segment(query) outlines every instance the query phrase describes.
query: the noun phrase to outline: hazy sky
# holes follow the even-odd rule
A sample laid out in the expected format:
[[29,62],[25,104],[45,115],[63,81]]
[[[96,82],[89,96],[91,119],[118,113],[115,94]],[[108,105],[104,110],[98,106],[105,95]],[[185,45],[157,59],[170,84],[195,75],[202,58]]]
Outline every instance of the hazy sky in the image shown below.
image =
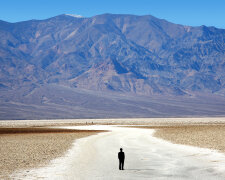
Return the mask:
[[0,19],[5,21],[14,22],[27,20],[34,19],[44,19],[55,16],[61,14],[78,14],[87,17],[105,13],[126,14],[146,15],[149,14],[162,19],[165,19],[171,22],[179,24],[197,26],[201,25],[214,26],[221,28],[225,28],[225,0],[0,0]]

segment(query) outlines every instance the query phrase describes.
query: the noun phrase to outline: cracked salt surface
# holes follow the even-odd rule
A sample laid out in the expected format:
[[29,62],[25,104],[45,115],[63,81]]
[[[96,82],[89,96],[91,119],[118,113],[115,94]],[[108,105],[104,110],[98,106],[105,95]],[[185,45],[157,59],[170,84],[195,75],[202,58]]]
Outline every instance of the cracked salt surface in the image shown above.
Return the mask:
[[[107,130],[111,131],[76,140],[73,146],[64,157],[58,158],[52,161],[48,166],[41,168],[23,171],[12,175],[12,179],[35,179],[74,180],[111,179],[157,179],[193,179],[215,180],[225,179],[225,156],[217,151],[206,149],[193,147],[182,145],[178,145],[153,137],[154,130],[150,129],[130,128],[111,126],[78,126],[74,127],[65,127],[72,129],[84,129]],[[120,147],[123,147],[126,156],[125,163],[125,170],[123,171],[118,170],[118,163],[117,154]]]

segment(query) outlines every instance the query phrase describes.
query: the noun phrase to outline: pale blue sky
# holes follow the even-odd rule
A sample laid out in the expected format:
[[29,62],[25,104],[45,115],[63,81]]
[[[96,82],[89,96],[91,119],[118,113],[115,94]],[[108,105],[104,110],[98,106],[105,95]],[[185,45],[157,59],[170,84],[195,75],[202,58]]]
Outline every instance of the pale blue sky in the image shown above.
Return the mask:
[[159,18],[165,19],[171,22],[179,24],[196,26],[205,25],[210,26],[214,26],[225,29],[225,0],[0,0],[0,19],[11,22],[15,22],[33,19],[44,19],[55,16],[61,14],[78,14],[87,17],[105,13],[126,14],[146,15],[149,14]]

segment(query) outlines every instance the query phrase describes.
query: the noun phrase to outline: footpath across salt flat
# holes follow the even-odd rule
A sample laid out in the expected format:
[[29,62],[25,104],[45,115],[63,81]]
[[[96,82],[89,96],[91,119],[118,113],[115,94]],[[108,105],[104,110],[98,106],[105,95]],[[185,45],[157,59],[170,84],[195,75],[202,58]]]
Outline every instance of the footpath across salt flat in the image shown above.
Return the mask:
[[[154,130],[150,129],[132,128],[95,125],[97,126],[78,126],[62,127],[65,128],[84,129],[109,130],[109,132],[102,133],[77,140],[65,156],[54,160],[46,167],[18,172],[12,175],[12,179],[35,179],[74,180],[109,179],[171,179],[190,179],[219,180],[225,179],[225,156],[213,150],[205,149],[173,144],[163,140],[153,137]],[[121,172],[118,168],[118,163],[117,154],[121,146],[124,150],[126,155],[125,166],[125,170]]]

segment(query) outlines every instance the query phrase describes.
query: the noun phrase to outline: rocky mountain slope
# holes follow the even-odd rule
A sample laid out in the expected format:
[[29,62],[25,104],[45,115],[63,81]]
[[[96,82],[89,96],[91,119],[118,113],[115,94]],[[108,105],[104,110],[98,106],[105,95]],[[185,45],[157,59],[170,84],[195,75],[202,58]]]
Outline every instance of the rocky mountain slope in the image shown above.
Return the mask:
[[207,26],[194,27],[179,25],[148,15],[146,16],[103,14],[88,18],[66,15],[61,15],[44,20],[33,20],[15,23],[0,21],[0,119],[33,119],[56,118],[97,118],[120,117],[167,117],[212,116],[224,116],[225,103],[225,30]]
[[197,91],[202,92],[215,93],[225,96],[225,30],[207,26],[194,27],[178,25],[150,16],[120,15],[108,14],[104,14],[88,18],[76,17],[65,15],[58,16],[44,20],[33,20],[24,22],[12,23],[0,21],[0,89],[18,89],[25,86],[32,87],[40,86],[44,84],[56,84],[79,88],[103,91],[110,91],[141,94],[147,95],[156,94],[168,94],[181,95],[193,93]]

